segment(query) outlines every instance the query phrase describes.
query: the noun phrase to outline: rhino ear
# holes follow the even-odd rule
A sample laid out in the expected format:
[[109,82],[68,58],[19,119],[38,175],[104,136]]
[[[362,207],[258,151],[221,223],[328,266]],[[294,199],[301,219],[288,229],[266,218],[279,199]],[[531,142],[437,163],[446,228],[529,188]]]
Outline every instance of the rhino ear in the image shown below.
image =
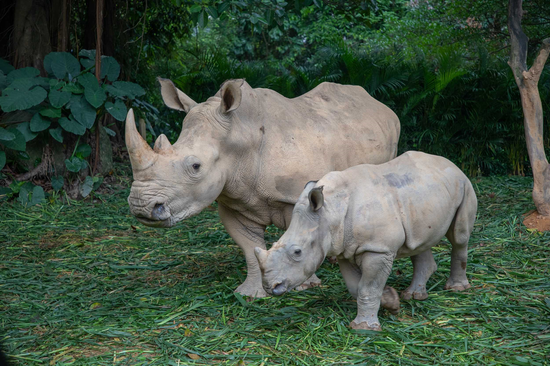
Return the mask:
[[188,112],[194,107],[197,103],[176,87],[171,80],[158,77],[157,80],[159,81],[161,88],[161,94],[165,104],[172,109]]
[[309,193],[308,197],[310,202],[310,207],[311,207],[313,211],[317,211],[323,206],[324,202],[323,187],[325,186],[321,186],[319,187],[313,188]]
[[220,109],[222,113],[227,113],[237,109],[241,105],[242,95],[241,87],[244,83],[244,79],[237,79],[235,80],[229,80],[225,82],[221,87],[220,91],[221,97],[221,102]]

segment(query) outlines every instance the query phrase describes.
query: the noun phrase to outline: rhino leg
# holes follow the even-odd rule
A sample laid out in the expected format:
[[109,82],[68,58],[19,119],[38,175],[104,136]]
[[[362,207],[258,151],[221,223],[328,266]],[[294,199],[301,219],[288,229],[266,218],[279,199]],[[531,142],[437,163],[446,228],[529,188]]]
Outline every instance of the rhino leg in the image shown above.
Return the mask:
[[421,253],[411,257],[411,259],[413,266],[413,278],[409,287],[401,293],[402,299],[409,300],[412,298],[419,300],[424,300],[428,298],[428,294],[426,288],[426,284],[430,277],[437,269],[437,265],[435,262],[431,249],[429,249]]
[[235,211],[229,209],[219,203],[218,208],[220,218],[225,228],[231,237],[244,252],[247,265],[247,278],[235,291],[244,296],[260,298],[268,296],[262,286],[261,272],[254,251],[255,246],[266,250],[264,239],[265,227],[250,220]]
[[445,285],[445,289],[450,289],[456,291],[461,291],[471,287],[466,276],[466,272],[468,245],[469,240],[473,227],[477,210],[477,200],[471,187],[467,187],[463,201],[458,209],[454,219],[446,235],[452,245],[451,260],[451,267],[450,276]]
[[374,330],[379,331],[381,328],[378,318],[378,312],[387,279],[391,271],[394,257],[394,253],[379,253],[367,252],[363,254],[361,261],[361,271],[362,273],[357,290],[358,293],[357,300],[358,309],[357,316],[350,324],[351,328],[356,329]]
[[[349,292],[356,300],[359,283],[361,279],[361,270],[346,259],[342,258],[338,258],[339,267]],[[395,315],[399,312],[400,306],[399,298],[395,289],[389,286],[385,286],[380,302],[380,306],[386,309]]]

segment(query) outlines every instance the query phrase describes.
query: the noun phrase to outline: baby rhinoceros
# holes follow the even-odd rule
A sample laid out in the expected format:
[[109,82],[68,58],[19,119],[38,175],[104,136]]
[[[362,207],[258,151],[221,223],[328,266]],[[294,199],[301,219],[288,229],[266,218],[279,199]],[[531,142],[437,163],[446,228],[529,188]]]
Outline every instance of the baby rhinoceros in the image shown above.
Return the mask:
[[430,250],[446,235],[452,245],[450,276],[444,288],[459,291],[470,287],[466,275],[467,250],[477,211],[477,199],[471,183],[462,171],[447,159],[419,152],[407,152],[391,161],[380,165],[365,164],[352,167],[340,172],[330,172],[316,182],[309,182],[301,194],[293,211],[289,228],[270,250],[255,249],[262,273],[263,287],[269,293],[280,295],[298,286],[316,271],[326,256],[336,256],[347,287],[357,301],[358,308],[357,317],[349,324],[353,329],[381,330],[378,313],[387,280],[395,258],[411,257],[414,271],[411,285],[402,294],[403,298],[427,299],[426,282],[437,267]]

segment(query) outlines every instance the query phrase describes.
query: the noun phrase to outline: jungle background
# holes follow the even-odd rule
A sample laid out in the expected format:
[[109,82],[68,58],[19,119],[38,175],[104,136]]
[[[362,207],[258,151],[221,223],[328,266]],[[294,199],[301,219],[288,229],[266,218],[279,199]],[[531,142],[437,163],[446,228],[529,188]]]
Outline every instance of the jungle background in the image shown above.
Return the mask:
[[[359,1],[283,0],[201,1],[160,0],[5,0],[0,3],[0,249],[0,341],[14,365],[185,365],[189,364],[264,365],[402,365],[544,365],[550,363],[550,275],[548,234],[522,226],[523,214],[534,208],[531,193],[533,185],[526,146],[520,95],[508,63],[510,48],[506,2],[493,0],[373,0]],[[445,243],[432,249],[439,268],[428,283],[430,296],[426,301],[403,301],[399,315],[380,312],[384,332],[352,331],[348,326],[357,309],[335,265],[325,261],[317,273],[324,283],[318,288],[250,301],[232,291],[247,276],[244,258],[221,224],[214,205],[198,215],[166,230],[141,226],[129,212],[127,201],[132,174],[124,143],[124,118],[129,107],[136,111],[139,130],[151,144],[162,132],[175,143],[185,114],[164,107],[156,80],[158,76],[169,78],[198,103],[214,95],[225,79],[244,77],[251,86],[272,88],[288,97],[299,96],[324,81],[359,85],[395,111],[401,122],[400,153],[413,148],[451,158],[470,177],[479,200],[478,218],[471,236],[467,274],[473,289],[456,294],[443,289],[450,266],[450,249]],[[550,32],[550,3],[546,0],[524,1],[522,27],[529,38],[528,65]],[[538,83],[544,112],[544,147],[550,149],[548,118],[550,111],[550,68],[547,64]],[[396,261],[388,283],[400,292],[410,283],[413,268],[407,259]],[[268,227],[265,240],[272,244],[282,233],[277,228]]]
[[[156,80],[158,76],[172,79],[179,88],[200,103],[215,94],[224,80],[244,77],[251,86],[271,88],[288,97],[299,96],[324,81],[360,85],[396,112],[402,123],[400,152],[413,149],[441,155],[451,159],[470,176],[530,175],[519,94],[509,66],[510,39],[507,29],[507,5],[500,1],[418,1],[390,0],[348,1],[278,0],[204,1],[161,0],[145,1],[7,0],[1,4],[0,41],[0,88],[3,92],[0,102],[0,162],[3,198],[20,197],[22,203],[32,202],[34,184],[57,191],[64,189],[74,198],[89,195],[113,169],[111,159],[125,161],[122,129],[127,108],[134,107],[142,121],[141,130],[150,142],[163,132],[173,143],[178,136],[184,116],[163,106]],[[550,33],[550,3],[542,0],[524,1],[523,28],[529,38],[530,59],[537,51],[543,38]],[[538,84],[545,115],[550,113],[550,68],[546,66]],[[96,40],[100,38],[102,71],[95,73]],[[545,122],[545,148],[550,143]],[[19,83],[24,84],[24,89],[14,89]],[[44,195],[38,188],[38,200]],[[97,73],[97,83],[90,76]]]

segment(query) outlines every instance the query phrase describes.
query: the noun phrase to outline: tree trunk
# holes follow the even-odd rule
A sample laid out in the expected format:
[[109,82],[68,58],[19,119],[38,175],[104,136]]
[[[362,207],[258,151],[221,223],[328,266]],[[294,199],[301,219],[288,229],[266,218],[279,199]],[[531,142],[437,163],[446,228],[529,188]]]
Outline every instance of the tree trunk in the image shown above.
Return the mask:
[[513,72],[516,83],[519,89],[524,116],[525,135],[528,153],[534,177],[533,199],[539,213],[544,216],[550,216],[550,167],[544,151],[543,138],[543,110],[538,88],[538,82],[550,51],[550,38],[545,39],[537,56],[532,66],[528,70],[526,64],[528,39],[521,27],[521,20],[523,15],[522,0],[509,0],[508,17],[508,24],[511,40],[511,51],[509,64]]
[[29,67],[34,67],[40,70],[42,76],[47,76],[43,66],[43,62],[45,55],[51,52],[51,47],[49,27],[49,0],[18,0],[15,5],[14,26],[13,36],[14,58],[13,64],[15,68]]

